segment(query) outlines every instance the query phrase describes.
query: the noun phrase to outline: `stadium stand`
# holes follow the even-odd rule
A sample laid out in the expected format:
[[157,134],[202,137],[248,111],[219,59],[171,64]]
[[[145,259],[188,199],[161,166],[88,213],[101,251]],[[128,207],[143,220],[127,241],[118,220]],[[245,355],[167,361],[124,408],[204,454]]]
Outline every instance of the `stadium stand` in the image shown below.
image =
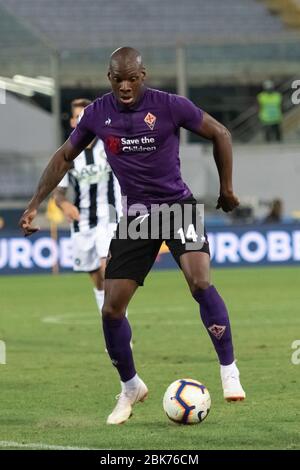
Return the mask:
[[[189,96],[232,129],[235,140],[256,143],[260,142],[260,131],[258,127],[255,97],[264,79],[268,77],[273,79],[284,95],[285,115],[283,125],[285,135],[293,135],[298,140],[300,113],[295,107],[290,107],[290,96],[291,82],[298,74],[300,55],[298,28],[290,28],[284,18],[283,7],[291,2],[248,0],[227,0],[223,2],[216,0],[170,0],[166,1],[152,0],[151,4],[143,0],[132,0],[126,3],[121,0],[111,1],[89,0],[88,7],[80,0],[0,0],[1,75],[9,77],[19,74],[35,77],[41,75],[49,77],[53,76],[51,57],[55,53],[60,58],[59,80],[66,111],[74,90],[91,90],[91,95],[107,90],[107,59],[113,48],[126,44],[141,48],[150,72],[149,84],[176,91],[176,46],[181,45],[185,48],[186,55]],[[6,184],[7,193],[26,197],[31,185],[29,176],[25,187],[18,185],[14,188]],[[0,165],[7,173],[10,159],[0,145]],[[47,106],[42,102],[44,109],[50,110],[50,99]],[[28,152],[24,152],[24,160],[31,158]],[[40,95],[34,99],[40,104],[42,100]],[[32,156],[32,162],[39,159]]]
[[279,13],[284,23],[289,26],[296,27],[300,28],[300,4],[299,0],[264,0],[267,6],[272,12]]
[[156,0],[149,2],[141,0],[132,0],[124,5],[123,0],[117,0],[113,2],[100,2],[96,0],[90,0],[87,9],[85,3],[80,0],[24,0],[20,2],[16,0],[1,0],[0,4],[4,5],[14,14],[30,22],[34,27],[39,29],[58,49],[80,49],[104,47],[111,47],[125,42],[138,44],[142,47],[150,44],[173,44],[180,36],[187,42],[191,42],[197,38],[214,38],[218,37],[237,38],[246,34],[271,34],[283,32],[284,26],[279,18],[269,13],[263,4],[252,0],[227,0],[223,2],[216,0],[185,0],[184,2],[177,0],[163,2]]
[[299,35],[285,25],[279,16],[270,12],[264,2],[255,0],[228,0],[224,2],[213,0],[164,1],[154,0],[150,3],[142,0],[133,0],[125,4],[120,0],[112,2],[91,0],[87,6],[79,0],[54,0],[50,2],[43,0],[0,0],[0,35],[2,47],[0,53],[2,75],[11,76],[16,73],[34,76],[38,66],[39,74],[51,76],[50,54],[55,49],[61,57],[61,84],[68,86],[106,86],[105,72],[108,54],[122,43],[143,49],[144,56],[151,69],[151,78],[155,85],[170,84],[176,74],[176,45],[181,44],[186,48],[189,67],[189,84],[197,86],[204,83],[233,82],[260,82],[267,72],[273,74],[282,74],[289,77],[297,73],[300,56],[298,45]]

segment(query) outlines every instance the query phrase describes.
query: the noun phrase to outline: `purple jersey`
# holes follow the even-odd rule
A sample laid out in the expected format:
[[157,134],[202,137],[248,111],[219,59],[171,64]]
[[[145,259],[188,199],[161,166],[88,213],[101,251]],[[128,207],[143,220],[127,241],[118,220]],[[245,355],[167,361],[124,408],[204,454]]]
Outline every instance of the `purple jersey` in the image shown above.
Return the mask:
[[138,206],[142,204],[150,210],[151,204],[173,203],[191,196],[191,192],[182,179],[180,168],[179,151],[179,130],[181,126],[193,132],[199,131],[203,116],[203,111],[184,97],[144,87],[141,97],[135,105],[129,108],[119,104],[113,93],[109,93],[97,99],[84,110],[84,114],[70,138],[73,146],[79,148],[86,147],[95,136],[103,140],[108,161],[120,184],[122,195],[127,197],[127,207],[133,205]]

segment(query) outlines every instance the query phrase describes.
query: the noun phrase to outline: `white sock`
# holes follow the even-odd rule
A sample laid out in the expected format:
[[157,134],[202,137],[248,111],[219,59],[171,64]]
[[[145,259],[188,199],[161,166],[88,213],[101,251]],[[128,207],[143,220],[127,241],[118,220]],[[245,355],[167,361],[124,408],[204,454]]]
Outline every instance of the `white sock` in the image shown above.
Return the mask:
[[236,365],[236,361],[235,360],[232,364],[228,365],[221,365],[221,375],[224,376],[231,375],[232,373],[236,375],[236,374],[240,374],[239,373],[238,369]]
[[[97,304],[100,315],[102,315],[102,309],[104,302],[104,290],[99,290],[95,287],[93,288]],[[126,317],[128,317],[128,310],[126,310],[126,314],[125,312]]]
[[100,315],[102,315],[102,309],[104,302],[104,290],[98,290],[97,288],[93,288],[98,308]]
[[[99,290],[95,287],[93,288],[96,300],[96,301],[100,315],[101,318],[102,316],[102,310],[104,302],[104,290]],[[126,309],[126,317],[128,317],[128,312]],[[131,342],[131,348],[133,347]],[[107,352],[107,350],[105,347],[105,351]],[[133,380],[132,378],[131,380]],[[123,391],[123,388],[122,389]]]
[[139,384],[140,380],[139,376],[136,374],[133,378],[128,381],[124,382],[121,381],[121,383],[122,391],[130,393],[131,391],[135,391]]

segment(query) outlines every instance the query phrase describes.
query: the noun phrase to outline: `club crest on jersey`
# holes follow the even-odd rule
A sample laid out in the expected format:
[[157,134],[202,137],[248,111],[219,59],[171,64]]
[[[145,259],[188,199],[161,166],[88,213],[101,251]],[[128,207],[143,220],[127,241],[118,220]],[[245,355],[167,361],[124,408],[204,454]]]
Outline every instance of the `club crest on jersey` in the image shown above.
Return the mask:
[[148,126],[151,130],[153,130],[155,126],[156,120],[157,120],[156,116],[155,116],[149,112],[148,112],[144,119],[144,121]]
[[208,329],[218,340],[221,339],[226,329],[226,328],[225,324],[224,326],[213,324],[212,326],[208,327]]

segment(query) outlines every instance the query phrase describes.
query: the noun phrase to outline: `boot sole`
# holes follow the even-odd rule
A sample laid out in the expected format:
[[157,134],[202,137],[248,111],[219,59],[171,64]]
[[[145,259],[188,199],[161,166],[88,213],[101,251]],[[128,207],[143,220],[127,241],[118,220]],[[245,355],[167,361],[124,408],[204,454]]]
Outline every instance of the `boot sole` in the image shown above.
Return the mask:
[[237,401],[242,401],[246,398],[241,396],[239,397],[227,397],[224,399],[228,402]]

